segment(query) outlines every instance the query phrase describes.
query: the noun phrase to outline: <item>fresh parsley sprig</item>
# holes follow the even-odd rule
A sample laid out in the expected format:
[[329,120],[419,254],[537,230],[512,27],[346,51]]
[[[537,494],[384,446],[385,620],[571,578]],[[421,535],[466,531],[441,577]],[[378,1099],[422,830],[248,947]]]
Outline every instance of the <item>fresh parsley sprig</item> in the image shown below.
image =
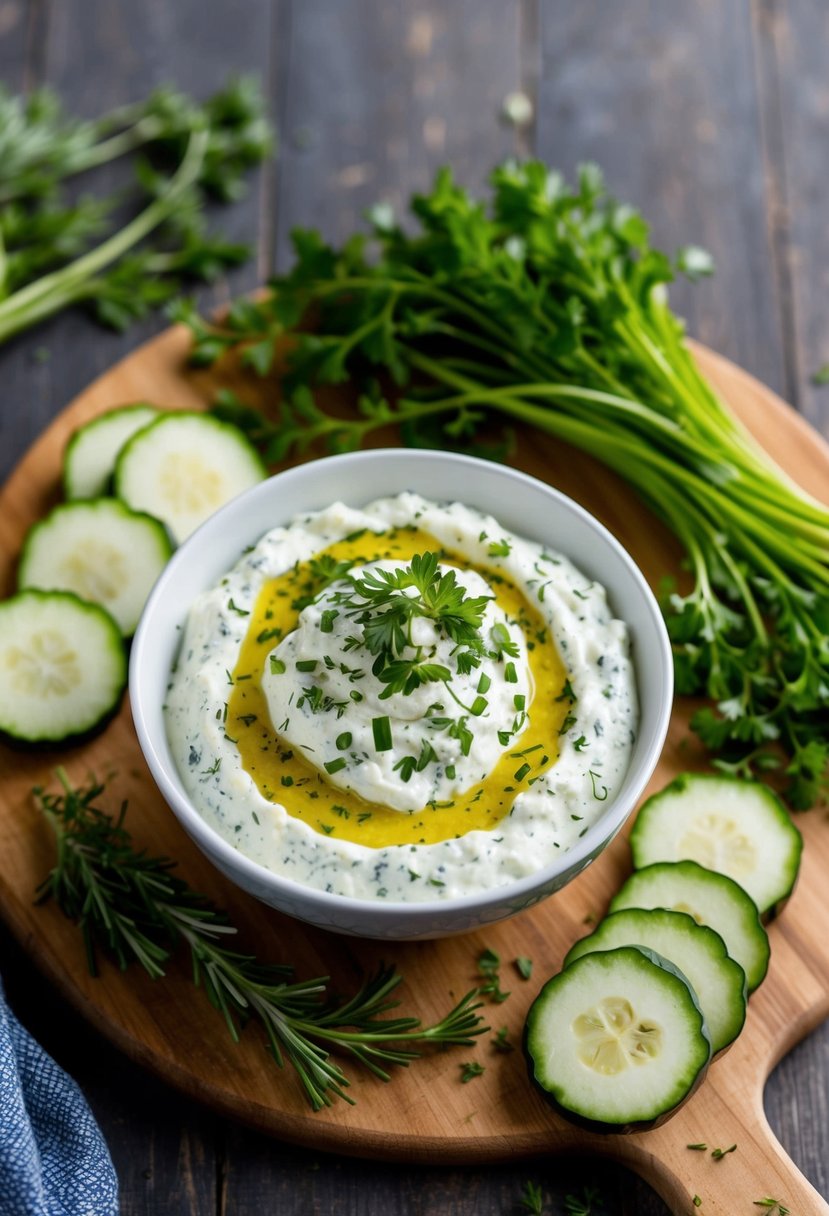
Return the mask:
[[57,770],[62,792],[33,791],[38,804],[54,831],[57,849],[56,865],[38,889],[41,901],[53,897],[64,914],[78,923],[84,938],[90,971],[95,975],[97,950],[105,951],[122,969],[137,961],[153,979],[161,979],[176,948],[182,944],[190,951],[193,979],[223,1016],[233,1040],[238,1040],[241,1027],[251,1018],[261,1024],[278,1065],[292,1064],[315,1111],[339,1098],[354,1103],[346,1091],[351,1082],[330,1052],[346,1054],[382,1080],[390,1080],[387,1065],[406,1065],[421,1054],[415,1045],[432,1044],[471,1046],[487,1028],[476,1011],[481,1007],[473,988],[438,1022],[424,1027],[416,1017],[387,1015],[399,1004],[392,996],[402,978],[392,967],[383,966],[350,998],[338,1002],[327,992],[327,977],[296,982],[292,966],[267,964],[228,946],[237,932],[224,913],[175,874],[175,862],[136,849],[125,826],[126,802],[114,816],[96,805],[106,787],[94,781],[75,789],[63,770]]
[[[793,806],[810,807],[826,788],[829,745],[825,727],[829,693],[829,513],[780,471],[707,384],[685,343],[682,323],[670,310],[665,286],[680,272],[695,278],[713,268],[701,250],[685,249],[672,259],[651,246],[644,218],[609,195],[596,166],[584,166],[573,189],[541,162],[505,165],[494,172],[491,204],[481,204],[456,185],[449,170],[440,171],[430,192],[410,200],[416,224],[403,228],[386,209],[376,209],[370,234],[329,248],[314,231],[296,234],[296,265],[252,308],[233,310],[226,324],[204,323],[190,312],[196,361],[207,362],[233,348],[255,372],[271,367],[276,342],[306,317],[313,317],[313,331],[296,333],[282,380],[285,416],[261,434],[268,455],[286,455],[319,442],[337,452],[361,445],[372,431],[396,424],[409,445],[466,447],[486,437],[493,421],[524,426],[585,450],[629,481],[655,515],[675,533],[686,551],[688,573],[682,586],[665,585],[661,602],[672,638],[678,692],[707,695],[714,705],[695,714],[693,727],[721,766],[744,775],[782,766]],[[365,390],[355,416],[334,418],[312,394],[317,385],[347,382]]]
[[[160,90],[141,103],[120,109],[92,122],[66,116],[52,93],[38,90],[27,101],[0,90],[0,342],[65,308],[82,303],[90,308],[101,323],[120,330],[177,295],[183,279],[210,280],[247,258],[248,249],[207,233],[204,206],[208,196],[229,202],[242,194],[246,173],[267,155],[273,142],[261,93],[255,81],[241,78],[200,105],[171,90]],[[104,197],[85,196],[69,204],[60,196],[64,181],[114,159],[135,153],[135,182],[130,201],[121,194]],[[132,201],[134,215],[120,227],[110,223],[114,209]]]
[[[490,596],[469,596],[452,569],[440,571],[438,553],[414,554],[409,564],[388,570],[380,567],[364,572],[361,577],[346,576],[347,588],[333,593],[332,602],[361,629],[361,642],[374,658],[372,670],[384,687],[379,699],[387,699],[396,694],[409,695],[422,685],[432,682],[443,683],[452,697],[460,704],[451,686],[453,673],[446,664],[433,661],[413,639],[413,622],[419,618],[431,619],[438,632],[454,642],[453,657],[458,672],[466,673],[479,664],[487,648],[480,628]],[[476,714],[485,709],[485,700],[479,698],[467,711]]]

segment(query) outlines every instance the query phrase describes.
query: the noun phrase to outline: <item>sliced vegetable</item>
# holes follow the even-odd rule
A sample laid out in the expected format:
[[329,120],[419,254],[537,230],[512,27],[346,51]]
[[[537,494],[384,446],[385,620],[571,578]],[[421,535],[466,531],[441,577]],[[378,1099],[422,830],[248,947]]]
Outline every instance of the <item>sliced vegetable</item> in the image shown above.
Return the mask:
[[746,984],[744,971],[729,955],[722,937],[711,928],[699,924],[687,913],[662,909],[629,909],[616,912],[604,919],[594,932],[576,943],[565,957],[564,967],[587,954],[627,945],[641,945],[653,950],[674,964],[689,981],[699,1001],[711,1039],[712,1053],[717,1054],[734,1041],[744,1024],[746,1011]]
[[724,940],[729,954],[744,970],[749,993],[755,990],[765,977],[769,959],[769,942],[755,903],[734,880],[703,867],[692,861],[652,864],[632,874],[611,902],[610,911],[614,913],[627,908],[666,908],[688,913],[694,920],[715,930]]
[[150,513],[166,523],[176,543],[182,541],[221,506],[266,477],[265,468],[256,450],[239,429],[210,416],[188,412],[179,412],[164,415],[134,435],[121,451],[117,459],[114,480],[116,494],[133,509]]
[[681,774],[662,791],[649,799],[641,808],[630,838],[634,864],[638,868],[657,862],[688,859],[735,879],[753,899],[763,916],[772,915],[781,908],[795,886],[803,840],[780,799],[767,786],[727,775]]
[[72,591],[82,598],[105,607],[118,624],[124,636],[132,636],[148,594],[172,553],[172,545],[164,525],[150,516],[133,511],[118,500],[104,498],[59,505],[42,521],[32,527],[25,538],[18,578],[20,588],[34,588]]
[[711,1049],[704,1019],[690,985],[674,966],[654,952],[627,945],[614,950],[591,953],[575,961],[546,984],[529,1010],[525,1033],[525,1047],[532,1079],[545,1099],[567,1118],[600,1133],[644,1130],[663,1123],[693,1091],[705,1075]]
[[103,724],[116,709],[126,682],[127,670],[125,653],[118,625],[104,609],[67,592],[26,590],[0,604],[0,732],[23,742],[62,741],[86,733]]
[[67,499],[99,498],[107,492],[119,451],[132,435],[158,417],[158,410],[149,404],[137,403],[113,410],[91,421],[74,432],[64,451],[62,474],[64,493]]

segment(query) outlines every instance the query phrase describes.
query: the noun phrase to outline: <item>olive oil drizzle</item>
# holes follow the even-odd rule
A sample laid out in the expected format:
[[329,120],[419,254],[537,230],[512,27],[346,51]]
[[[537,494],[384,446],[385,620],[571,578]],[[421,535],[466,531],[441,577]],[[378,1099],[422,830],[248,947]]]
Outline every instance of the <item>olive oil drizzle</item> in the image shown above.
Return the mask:
[[[263,585],[256,602],[231,680],[225,725],[228,738],[237,745],[243,766],[267,801],[282,805],[291,816],[302,820],[322,835],[374,847],[429,844],[462,836],[471,830],[491,830],[511,811],[515,799],[553,765],[557,757],[559,733],[573,703],[559,694],[567,685],[567,673],[543,619],[518,588],[497,570],[479,568],[457,553],[446,550],[432,536],[413,526],[380,533],[365,531],[332,544],[311,562],[302,562]],[[325,584],[319,579],[320,558],[330,559],[326,564],[362,565],[384,559],[407,561],[426,550],[438,553],[445,563],[464,569],[479,569],[511,623],[520,627],[527,641],[532,693],[520,730],[486,778],[446,803],[431,803],[406,813],[367,800],[334,784],[325,773],[279,735],[279,724],[272,724],[261,679],[274,647],[296,627],[302,603],[317,594]],[[319,758],[338,772],[336,739],[347,733],[347,720],[331,711],[331,755]]]

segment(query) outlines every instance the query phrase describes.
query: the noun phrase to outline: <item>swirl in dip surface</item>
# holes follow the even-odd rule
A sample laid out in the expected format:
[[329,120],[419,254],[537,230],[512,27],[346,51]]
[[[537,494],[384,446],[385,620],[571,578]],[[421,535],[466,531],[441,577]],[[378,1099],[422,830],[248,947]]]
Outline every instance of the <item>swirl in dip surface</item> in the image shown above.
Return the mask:
[[409,901],[439,900],[504,885],[543,867],[582,836],[620,784],[629,763],[638,717],[627,630],[609,611],[604,590],[556,552],[507,532],[493,518],[456,503],[442,506],[408,493],[357,509],[338,504],[270,531],[216,587],[200,596],[191,609],[165,708],[168,738],[186,789],[205,820],[236,848],[260,864],[305,885],[345,896]]

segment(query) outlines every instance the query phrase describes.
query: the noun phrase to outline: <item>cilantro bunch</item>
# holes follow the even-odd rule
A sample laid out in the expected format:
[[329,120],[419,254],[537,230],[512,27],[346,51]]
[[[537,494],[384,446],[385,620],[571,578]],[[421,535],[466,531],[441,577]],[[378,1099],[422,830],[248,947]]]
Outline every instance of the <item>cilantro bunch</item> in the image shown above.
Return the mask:
[[[159,90],[140,103],[118,109],[90,122],[65,115],[56,96],[43,88],[24,98],[0,90],[0,342],[71,305],[86,304],[102,324],[121,330],[178,294],[182,279],[212,279],[248,257],[248,248],[207,233],[204,206],[208,196],[229,203],[243,192],[245,174],[268,154],[272,141],[261,94],[255,82],[241,78],[200,105],[172,90]],[[89,172],[123,157],[133,157],[134,187],[101,196],[68,189],[81,174],[86,188]]]
[[[684,341],[683,326],[668,305],[666,286],[679,271],[694,277],[712,271],[704,251],[686,247],[674,259],[651,247],[644,218],[609,195],[595,166],[583,167],[574,190],[539,161],[496,169],[489,203],[475,201],[442,170],[429,194],[412,198],[414,230],[399,225],[387,207],[374,209],[371,232],[332,249],[314,232],[295,233],[296,264],[259,302],[239,301],[221,325],[210,325],[185,306],[178,314],[194,328],[194,359],[207,364],[231,348],[257,374],[270,370],[278,337],[310,318],[312,325],[295,338],[283,384],[286,402],[273,425],[226,394],[220,410],[248,428],[273,461],[321,441],[333,451],[355,448],[374,430],[397,422],[411,444],[468,447],[485,442],[494,420],[525,425],[586,450],[627,480],[685,547],[688,575],[681,588],[666,584],[661,601],[673,644],[678,691],[708,696],[715,704],[694,714],[693,727],[724,768],[744,775],[783,765],[793,806],[807,808],[822,795],[829,758],[829,512],[792,483],[750,437],[700,373]],[[349,381],[363,386],[356,417],[327,414],[312,395],[318,385]]]

